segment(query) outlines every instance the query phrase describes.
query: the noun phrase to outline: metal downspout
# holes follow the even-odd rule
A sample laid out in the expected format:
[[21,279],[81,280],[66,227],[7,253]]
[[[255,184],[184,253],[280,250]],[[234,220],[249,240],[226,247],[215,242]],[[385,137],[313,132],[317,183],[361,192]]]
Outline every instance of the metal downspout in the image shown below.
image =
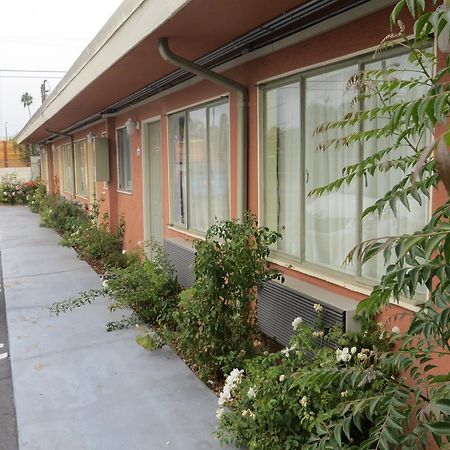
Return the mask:
[[61,136],[68,137],[70,138],[71,146],[71,154],[73,175],[72,178],[72,188],[73,194],[72,192],[72,197],[75,201],[76,197],[76,188],[75,167],[75,156],[74,139],[73,135],[66,133],[50,130],[46,128],[47,132]]
[[248,143],[248,91],[246,87],[238,82],[175,54],[169,49],[168,38],[159,38],[159,53],[164,60],[176,66],[192,73],[212,82],[223,86],[234,91],[237,95],[238,100],[237,111],[237,119],[238,123],[237,128],[237,166],[237,217],[243,220],[247,207],[247,165]]

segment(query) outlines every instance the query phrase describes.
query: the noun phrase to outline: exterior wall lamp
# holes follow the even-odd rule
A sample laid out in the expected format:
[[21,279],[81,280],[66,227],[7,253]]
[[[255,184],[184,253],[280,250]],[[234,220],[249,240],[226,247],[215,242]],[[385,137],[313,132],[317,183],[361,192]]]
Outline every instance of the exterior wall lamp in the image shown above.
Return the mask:
[[125,124],[126,130],[128,135],[131,136],[137,131],[135,130],[139,130],[139,122],[137,121],[135,121],[130,118],[125,122]]
[[88,144],[93,144],[94,140],[94,139],[96,136],[91,130],[87,135],[86,137]]

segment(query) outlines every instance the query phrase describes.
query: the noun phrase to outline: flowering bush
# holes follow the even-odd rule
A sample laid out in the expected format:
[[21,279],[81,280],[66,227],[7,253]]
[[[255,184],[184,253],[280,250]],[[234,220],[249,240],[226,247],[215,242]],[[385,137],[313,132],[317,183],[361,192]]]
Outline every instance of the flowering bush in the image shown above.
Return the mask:
[[[326,330],[304,325],[302,319],[298,318],[293,321],[293,328],[296,332],[288,347],[277,353],[263,355],[246,361],[242,370],[235,369],[231,372],[219,397],[217,415],[219,422],[218,436],[224,442],[245,446],[250,449],[266,450],[314,448],[324,434],[328,434],[333,423],[343,416],[353,402],[379,395],[379,391],[387,391],[394,382],[391,377],[394,373],[384,366],[380,358],[389,343],[382,338],[387,333],[380,329],[368,329],[364,332],[343,334],[338,329]],[[371,430],[386,412],[381,406],[355,422],[347,421],[342,437],[331,433],[329,446],[319,448],[348,448],[359,449],[361,444],[368,438]],[[317,324],[320,323],[321,305],[317,305]],[[331,348],[336,341],[340,346],[336,349]]]
[[24,190],[26,202],[32,212],[38,213],[40,211],[41,203],[47,196],[45,183],[44,185],[41,180],[32,180],[24,183]]
[[83,206],[78,203],[56,195],[48,195],[40,201],[41,225],[46,227],[53,228],[60,234],[70,233],[79,229],[82,224],[87,223],[90,219],[89,215]]
[[[126,262],[124,267],[113,269],[104,279],[102,288],[83,292],[79,296],[54,303],[50,309],[53,313],[58,314],[77,308],[91,302],[99,297],[108,296],[113,300],[110,310],[129,308],[133,311],[131,316],[119,322],[110,322],[107,326],[108,330],[120,328],[137,323],[143,323],[151,325],[163,326],[169,329],[173,327],[172,314],[178,300],[179,287],[175,277],[175,271],[168,261],[160,244],[153,241],[149,244],[152,248],[153,261],[146,260],[142,247],[136,251],[126,253],[122,256]],[[146,333],[142,339],[149,340]]]
[[139,321],[152,325],[164,326],[170,328],[174,327],[172,314],[178,302],[179,287],[173,266],[169,263],[162,247],[158,242],[151,241],[153,261],[127,254],[128,264],[126,268],[113,270],[107,282],[106,293],[112,296],[115,301],[111,309],[126,308],[131,308]]
[[96,261],[104,269],[109,269],[119,267],[126,267],[126,262],[125,253],[122,252],[123,238],[125,228],[125,224],[122,218],[116,231],[113,233],[108,230],[108,224],[104,222],[98,225],[96,220],[92,218],[90,220],[82,221],[78,223],[75,221],[73,226],[63,234],[62,245],[70,246],[76,249],[81,258],[91,261]]
[[18,203],[24,203],[26,199],[26,193],[24,187],[24,183],[16,178],[13,174],[3,177],[0,183],[0,203],[7,203],[12,205]]
[[229,371],[239,361],[255,352],[254,343],[258,334],[256,327],[256,298],[257,288],[262,281],[278,277],[280,273],[269,268],[267,258],[269,254],[269,247],[279,239],[280,235],[265,228],[258,227],[254,217],[248,215],[242,223],[234,221],[224,221],[210,227],[204,241],[200,241],[195,244],[196,252],[195,267],[196,281],[192,289],[183,292],[180,296],[179,307],[175,315],[179,330],[177,337],[179,346],[183,353],[200,368],[199,373],[202,378],[222,376],[222,370]]

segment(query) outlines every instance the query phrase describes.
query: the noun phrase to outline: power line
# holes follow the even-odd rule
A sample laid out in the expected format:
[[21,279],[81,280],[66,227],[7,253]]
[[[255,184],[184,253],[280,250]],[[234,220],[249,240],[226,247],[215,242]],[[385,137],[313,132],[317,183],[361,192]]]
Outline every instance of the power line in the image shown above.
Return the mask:
[[32,76],[34,75],[28,76],[24,76],[16,75],[18,76],[12,75],[0,75],[0,78],[20,79],[41,79],[45,78],[50,79],[60,79],[64,77],[60,76],[42,76],[44,75],[38,76]]
[[1,69],[0,67],[0,72],[26,72],[30,73],[34,72],[39,73],[64,73],[67,71],[61,70],[38,70],[14,69]]

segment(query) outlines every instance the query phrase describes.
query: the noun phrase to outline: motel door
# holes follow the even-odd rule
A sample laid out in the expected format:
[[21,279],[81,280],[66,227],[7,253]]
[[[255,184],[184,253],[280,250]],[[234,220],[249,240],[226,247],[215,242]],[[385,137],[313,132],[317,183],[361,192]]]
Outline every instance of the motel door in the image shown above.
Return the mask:
[[155,238],[159,242],[163,242],[162,211],[161,174],[161,162],[160,139],[160,121],[150,123],[146,124],[147,129],[148,157],[149,166],[148,168],[149,174],[147,187],[149,190],[149,211],[146,212],[149,216],[147,222],[149,227],[147,236]]

